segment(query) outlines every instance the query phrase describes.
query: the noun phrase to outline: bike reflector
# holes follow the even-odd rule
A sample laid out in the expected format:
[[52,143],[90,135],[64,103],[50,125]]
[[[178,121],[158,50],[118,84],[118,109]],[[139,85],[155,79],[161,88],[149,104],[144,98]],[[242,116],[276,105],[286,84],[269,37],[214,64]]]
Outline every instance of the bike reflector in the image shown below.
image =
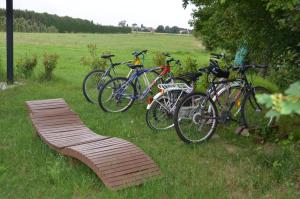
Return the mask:
[[147,98],[147,104],[151,104],[153,101],[153,96],[152,98],[151,96]]

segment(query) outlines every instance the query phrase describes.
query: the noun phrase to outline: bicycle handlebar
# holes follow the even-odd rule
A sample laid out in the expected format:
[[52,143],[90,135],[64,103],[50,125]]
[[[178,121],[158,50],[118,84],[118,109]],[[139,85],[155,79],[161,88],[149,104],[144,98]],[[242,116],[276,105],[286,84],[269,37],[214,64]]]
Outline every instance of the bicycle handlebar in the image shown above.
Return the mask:
[[167,57],[171,57],[172,56],[168,53],[162,53],[163,56]]
[[240,72],[245,72],[250,69],[253,68],[253,69],[257,68],[264,69],[269,67],[269,65],[264,65],[258,64],[260,65],[256,64],[251,64],[249,65],[244,65],[236,67],[231,66],[230,68],[233,70]]
[[137,51],[132,53],[132,55],[135,55],[133,56],[138,57],[143,54],[147,54],[148,50],[146,49],[144,50],[143,50],[139,52]]
[[170,59],[166,61],[167,65],[169,65],[173,62],[175,62],[175,64],[180,65],[181,65],[181,61],[179,60],[173,59],[175,58],[170,58]]
[[216,59],[224,59],[225,58],[225,54],[223,53],[221,54],[211,53],[211,57],[212,57]]

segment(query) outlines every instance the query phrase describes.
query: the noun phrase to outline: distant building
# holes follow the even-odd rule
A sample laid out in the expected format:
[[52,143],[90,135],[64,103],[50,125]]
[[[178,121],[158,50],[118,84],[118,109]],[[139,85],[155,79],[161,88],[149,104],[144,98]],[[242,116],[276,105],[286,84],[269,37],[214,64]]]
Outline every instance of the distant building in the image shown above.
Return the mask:
[[188,29],[181,29],[179,32],[179,34],[191,34],[192,31]]

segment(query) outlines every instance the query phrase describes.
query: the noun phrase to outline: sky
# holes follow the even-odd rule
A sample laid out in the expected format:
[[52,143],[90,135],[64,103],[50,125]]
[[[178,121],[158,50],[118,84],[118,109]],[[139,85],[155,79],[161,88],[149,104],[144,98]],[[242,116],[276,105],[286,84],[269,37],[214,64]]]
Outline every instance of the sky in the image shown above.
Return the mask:
[[[118,21],[126,20],[129,25],[135,23],[139,25],[143,24],[144,26],[156,28],[159,25],[178,26],[184,28],[190,28],[188,22],[191,18],[192,8],[191,6],[186,9],[182,8],[182,0],[14,0],[14,9],[23,9],[32,10],[38,12],[47,12],[51,14],[56,14],[60,16],[67,16],[91,20],[102,25],[118,25]],[[5,0],[0,0],[0,7],[5,9]]]

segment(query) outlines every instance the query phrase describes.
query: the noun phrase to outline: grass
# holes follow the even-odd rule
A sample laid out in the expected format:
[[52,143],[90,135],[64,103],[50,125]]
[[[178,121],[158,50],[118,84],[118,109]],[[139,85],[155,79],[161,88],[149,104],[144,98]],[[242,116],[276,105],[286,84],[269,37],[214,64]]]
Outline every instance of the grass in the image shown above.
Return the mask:
[[[72,34],[43,34],[17,33],[15,39],[15,58],[28,54],[35,54],[40,57],[46,52],[57,53],[60,57],[54,80],[49,82],[40,81],[39,77],[43,70],[40,58],[38,67],[34,78],[25,82],[27,84],[0,93],[0,198],[151,198],[278,198],[300,198],[299,152],[283,149],[277,145],[256,145],[251,137],[241,137],[234,135],[233,130],[220,126],[218,130],[218,136],[206,144],[194,146],[187,145],[178,139],[174,131],[155,133],[148,129],[144,121],[145,109],[145,102],[137,102],[133,108],[126,113],[120,114],[105,114],[96,106],[89,104],[85,101],[81,92],[81,83],[89,68],[79,65],[81,57],[88,54],[86,45],[92,43],[97,44],[100,53],[109,51],[117,54],[116,61],[131,59],[130,53],[136,49],[149,49],[151,53],[147,56],[147,64],[151,66],[151,57],[155,51],[167,51],[179,58],[190,56],[195,57],[202,65],[208,62],[208,54],[199,42],[192,37],[150,34],[122,35]],[[130,141],[140,147],[156,161],[162,170],[163,176],[156,180],[150,181],[142,186],[129,188],[118,192],[112,192],[108,190],[91,170],[79,162],[59,155],[47,146],[36,136],[27,112],[24,102],[31,99],[64,98],[74,111],[78,113],[85,124],[94,131],[102,135],[119,137]],[[3,61],[5,46],[4,33],[1,33],[0,45],[1,55]],[[255,80],[273,86],[265,80]],[[1,79],[6,75],[0,75]]]

